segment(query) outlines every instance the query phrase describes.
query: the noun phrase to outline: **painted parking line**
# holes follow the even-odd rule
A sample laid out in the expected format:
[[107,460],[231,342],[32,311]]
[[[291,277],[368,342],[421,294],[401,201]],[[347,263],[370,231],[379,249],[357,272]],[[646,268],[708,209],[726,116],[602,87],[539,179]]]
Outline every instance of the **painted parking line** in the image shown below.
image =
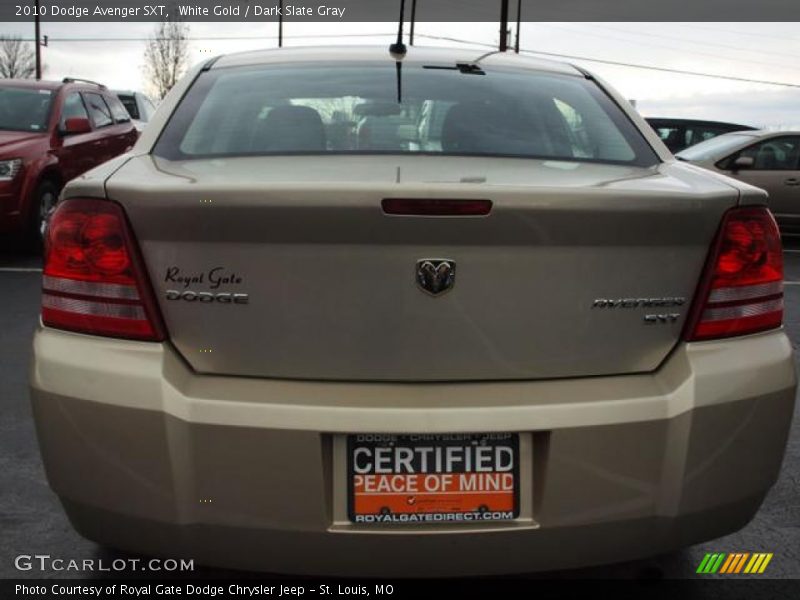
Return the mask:
[[28,267],[30,268],[18,267],[20,268],[14,267],[0,267],[0,272],[9,272],[14,273],[18,272],[29,273],[38,273],[42,272],[42,268]]

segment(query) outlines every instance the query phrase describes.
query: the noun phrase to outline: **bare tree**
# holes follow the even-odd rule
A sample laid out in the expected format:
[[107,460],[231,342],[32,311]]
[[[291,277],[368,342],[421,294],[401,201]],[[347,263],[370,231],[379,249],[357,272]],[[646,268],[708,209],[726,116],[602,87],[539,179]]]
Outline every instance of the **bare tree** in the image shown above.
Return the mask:
[[183,74],[186,68],[188,59],[188,47],[189,25],[178,20],[162,21],[156,27],[154,34],[149,38],[145,50],[145,59],[144,70],[145,76],[159,98],[163,98]]
[[0,77],[5,78],[30,78],[35,75],[36,67],[34,51],[30,43],[25,42],[19,37],[0,36]]

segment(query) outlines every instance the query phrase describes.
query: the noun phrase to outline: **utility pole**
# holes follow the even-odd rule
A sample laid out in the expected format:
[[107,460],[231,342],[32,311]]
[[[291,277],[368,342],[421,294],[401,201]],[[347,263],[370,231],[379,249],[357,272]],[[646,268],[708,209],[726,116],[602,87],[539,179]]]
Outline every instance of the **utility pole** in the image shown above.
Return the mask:
[[411,20],[409,36],[409,45],[413,46],[414,42],[415,22],[416,4],[417,0],[412,0],[411,16]]
[[521,18],[521,14],[522,0],[517,0],[517,22],[516,27],[515,48],[515,53],[519,54],[520,48],[520,38]]
[[39,0],[35,0],[35,51],[36,73],[36,80],[41,80],[42,75],[41,58],[40,28],[39,4]]
[[278,27],[278,47],[282,47],[283,37],[283,0],[279,0],[279,4]]
[[508,50],[508,24],[509,0],[501,0],[500,30],[499,47],[499,51],[504,52]]

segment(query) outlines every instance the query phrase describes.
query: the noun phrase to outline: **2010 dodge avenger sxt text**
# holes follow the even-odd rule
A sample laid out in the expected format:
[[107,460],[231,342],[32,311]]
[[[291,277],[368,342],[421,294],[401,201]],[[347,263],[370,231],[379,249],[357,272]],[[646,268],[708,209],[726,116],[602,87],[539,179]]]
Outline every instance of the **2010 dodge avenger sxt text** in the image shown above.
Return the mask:
[[48,478],[78,532],[100,543],[148,555],[190,557],[203,564],[294,573],[440,575],[527,572],[647,556],[729,533],[749,522],[778,474],[793,411],[796,383],[791,346],[783,330],[783,265],[779,234],[760,189],[676,161],[636,112],[608,86],[570,65],[475,51],[411,48],[399,68],[382,47],[263,51],[225,56],[197,67],[170,93],[132,151],[69,183],[49,225],[43,281],[42,324],[35,336],[30,388]]

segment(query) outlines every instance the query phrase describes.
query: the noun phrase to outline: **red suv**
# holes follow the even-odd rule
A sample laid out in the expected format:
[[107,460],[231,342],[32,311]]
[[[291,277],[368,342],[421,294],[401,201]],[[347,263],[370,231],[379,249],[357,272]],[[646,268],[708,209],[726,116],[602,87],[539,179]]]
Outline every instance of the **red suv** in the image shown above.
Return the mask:
[[61,82],[22,80],[0,80],[0,233],[29,233],[33,239],[41,236],[63,185],[93,167],[126,151],[134,144],[138,135],[129,115],[117,97],[99,83],[66,78]]

